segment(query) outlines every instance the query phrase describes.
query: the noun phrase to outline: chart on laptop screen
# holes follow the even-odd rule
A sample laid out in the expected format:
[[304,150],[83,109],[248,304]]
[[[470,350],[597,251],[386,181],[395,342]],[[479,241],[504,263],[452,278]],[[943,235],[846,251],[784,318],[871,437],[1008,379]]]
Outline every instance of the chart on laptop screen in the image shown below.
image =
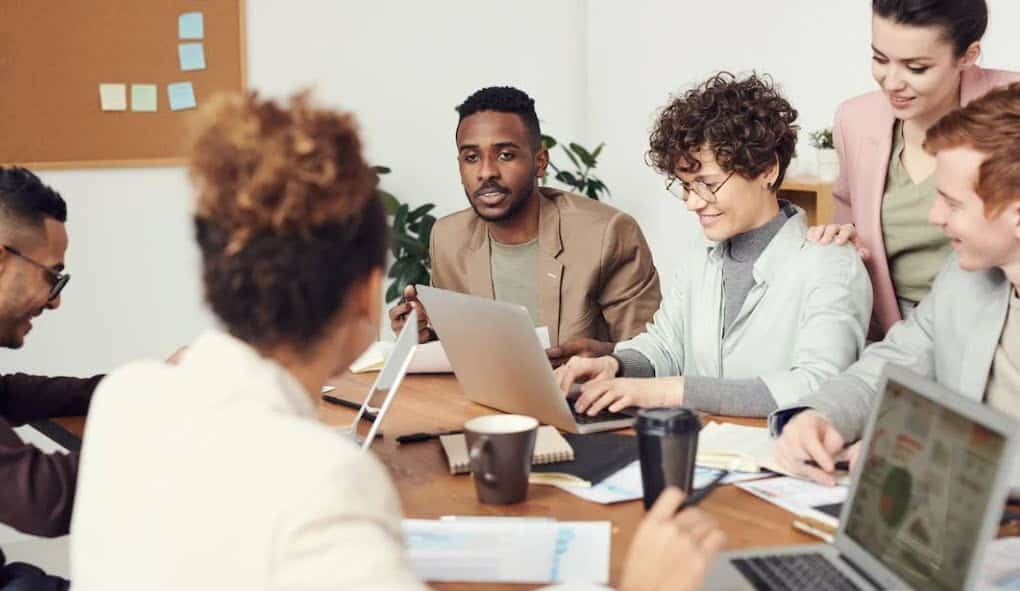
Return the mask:
[[952,590],[962,589],[992,489],[995,473],[1006,443],[1003,437],[946,408],[916,394],[901,384],[890,381],[879,413],[846,528],[846,533],[915,588]]

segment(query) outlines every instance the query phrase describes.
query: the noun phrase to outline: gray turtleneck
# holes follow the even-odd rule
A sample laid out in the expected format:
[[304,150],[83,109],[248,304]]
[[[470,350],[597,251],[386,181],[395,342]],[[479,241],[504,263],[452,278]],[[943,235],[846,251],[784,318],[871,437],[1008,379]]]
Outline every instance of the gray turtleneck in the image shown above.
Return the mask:
[[[778,215],[762,226],[731,238],[728,243],[722,266],[723,296],[723,337],[727,334],[742,309],[747,296],[754,284],[753,267],[764,250],[793,213],[782,207]],[[760,378],[742,379],[732,379],[695,376],[684,376],[684,406],[694,408],[713,414],[736,416],[766,416],[778,407],[766,384]],[[654,366],[644,355],[634,350],[625,350],[613,354],[620,364],[620,377],[655,377]]]

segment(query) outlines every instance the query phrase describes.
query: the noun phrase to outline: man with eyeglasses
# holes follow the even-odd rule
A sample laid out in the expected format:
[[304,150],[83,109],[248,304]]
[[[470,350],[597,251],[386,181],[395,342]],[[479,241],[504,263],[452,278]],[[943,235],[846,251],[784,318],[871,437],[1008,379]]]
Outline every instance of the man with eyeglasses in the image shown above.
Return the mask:
[[826,378],[834,376],[854,362],[863,348],[873,295],[864,265],[852,248],[829,248],[807,243],[805,213],[776,195],[796,145],[796,112],[767,78],[753,75],[741,80],[723,72],[677,98],[663,109],[651,137],[648,160],[666,178],[666,188],[684,201],[689,211],[696,213],[705,238],[699,236],[685,249],[672,287],[645,332],[616,346],[613,354],[593,359],[573,358],[556,372],[565,393],[574,382],[584,382],[574,408],[593,415],[603,410],[618,411],[629,406],[685,406],[716,414],[766,417],[772,410],[811,394]]
[[[58,536],[68,533],[78,466],[78,453],[45,453],[20,439],[13,426],[57,416],[77,416],[86,414],[94,390],[102,375],[86,379],[39,377],[17,373],[0,376],[0,521],[25,533],[44,536]],[[0,348],[19,349],[35,321],[43,312],[59,308],[62,292],[70,277],[64,270],[64,258],[68,243],[65,202],[57,192],[45,185],[30,171],[18,167],[0,168]],[[0,567],[0,587],[15,576],[31,575],[33,567],[18,564]]]

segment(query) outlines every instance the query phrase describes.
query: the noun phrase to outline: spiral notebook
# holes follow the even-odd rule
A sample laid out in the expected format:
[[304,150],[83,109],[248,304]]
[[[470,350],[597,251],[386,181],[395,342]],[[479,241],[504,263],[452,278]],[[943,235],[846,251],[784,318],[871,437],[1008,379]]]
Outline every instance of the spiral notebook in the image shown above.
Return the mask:
[[[532,462],[537,465],[558,462],[567,462],[574,460],[574,450],[554,426],[545,425],[538,428]],[[447,458],[451,474],[461,474],[470,472],[470,463],[465,436],[461,434],[440,436],[440,441]]]

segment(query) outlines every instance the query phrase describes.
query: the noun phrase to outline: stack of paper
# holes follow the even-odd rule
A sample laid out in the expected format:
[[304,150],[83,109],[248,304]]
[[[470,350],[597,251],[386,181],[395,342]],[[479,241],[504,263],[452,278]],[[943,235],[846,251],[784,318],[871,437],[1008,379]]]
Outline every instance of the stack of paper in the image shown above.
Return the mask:
[[775,444],[766,428],[751,427],[713,421],[703,427],[699,435],[697,459],[698,465],[712,468],[745,472],[757,472],[763,469],[777,471],[774,460]]
[[607,584],[609,578],[610,560],[610,522],[561,522],[549,519],[498,517],[457,517],[438,520],[404,520],[403,527],[411,561],[419,577],[430,582],[585,583]]
[[831,487],[792,477],[778,477],[737,484],[737,487],[797,515],[803,515],[813,508],[823,506],[841,503],[846,500],[848,492],[848,486],[837,486]]

